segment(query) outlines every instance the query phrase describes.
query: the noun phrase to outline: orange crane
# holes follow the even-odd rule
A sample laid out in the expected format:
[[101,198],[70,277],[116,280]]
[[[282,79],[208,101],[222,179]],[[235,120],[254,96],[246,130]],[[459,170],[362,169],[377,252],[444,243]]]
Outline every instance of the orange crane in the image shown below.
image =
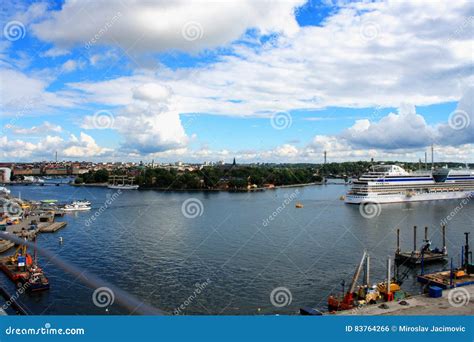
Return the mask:
[[337,298],[331,295],[328,299],[328,307],[329,311],[333,311],[348,310],[354,308],[354,293],[358,279],[362,270],[365,261],[367,260],[366,267],[367,265],[366,274],[366,282],[368,287],[369,275],[369,269],[370,265],[369,260],[370,260],[369,255],[365,249],[360,262],[353,276],[352,281],[348,290],[345,294],[341,300],[341,298]]

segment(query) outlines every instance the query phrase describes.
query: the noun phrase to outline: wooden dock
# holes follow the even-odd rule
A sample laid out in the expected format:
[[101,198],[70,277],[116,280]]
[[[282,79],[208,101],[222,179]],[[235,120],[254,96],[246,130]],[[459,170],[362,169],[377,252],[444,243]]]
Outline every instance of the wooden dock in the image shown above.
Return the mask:
[[414,252],[399,252],[395,253],[395,258],[396,262],[403,263],[407,263],[413,265],[420,265],[423,263],[427,263],[440,262],[445,261],[448,255],[441,252],[439,253],[435,253],[431,251],[424,252],[423,255],[419,250]]
[[429,274],[419,275],[417,276],[417,280],[421,283],[430,285],[434,285],[446,289],[470,285],[474,284],[474,274],[468,274],[464,271],[460,270],[452,271],[448,271],[438,272]]
[[0,253],[2,253],[7,251],[15,245],[14,243],[8,240],[0,240]]
[[57,231],[62,228],[66,226],[68,224],[65,222],[55,222],[48,225],[41,225],[39,228],[39,232],[44,233],[52,233]]

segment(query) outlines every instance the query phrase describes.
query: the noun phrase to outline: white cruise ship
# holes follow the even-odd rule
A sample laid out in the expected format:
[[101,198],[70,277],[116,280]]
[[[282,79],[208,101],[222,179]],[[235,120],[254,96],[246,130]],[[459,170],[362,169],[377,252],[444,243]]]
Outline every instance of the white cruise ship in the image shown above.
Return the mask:
[[345,202],[355,204],[371,202],[380,203],[389,203],[419,201],[466,198],[474,195],[474,170],[468,169],[449,169],[445,168],[434,171],[419,171],[409,173],[402,168],[396,165],[381,165],[373,167],[373,170],[363,175],[357,180],[353,182],[353,186],[345,197]]

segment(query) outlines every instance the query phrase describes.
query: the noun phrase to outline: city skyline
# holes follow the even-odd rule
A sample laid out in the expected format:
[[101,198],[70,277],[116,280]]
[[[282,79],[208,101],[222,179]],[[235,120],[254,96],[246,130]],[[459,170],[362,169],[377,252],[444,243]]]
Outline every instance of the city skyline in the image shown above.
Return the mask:
[[212,5],[195,2],[166,4],[137,1],[132,5],[118,2],[13,2],[2,14],[2,39],[0,44],[1,114],[0,157],[2,161],[19,162],[51,160],[57,150],[60,160],[112,161],[199,162],[224,160],[230,163],[234,157],[241,163],[322,163],[324,151],[328,151],[328,161],[393,160],[416,162],[435,144],[435,161],[474,162],[474,138],[472,52],[473,7],[468,1],[449,4],[428,2],[366,3],[302,1],[216,3]]

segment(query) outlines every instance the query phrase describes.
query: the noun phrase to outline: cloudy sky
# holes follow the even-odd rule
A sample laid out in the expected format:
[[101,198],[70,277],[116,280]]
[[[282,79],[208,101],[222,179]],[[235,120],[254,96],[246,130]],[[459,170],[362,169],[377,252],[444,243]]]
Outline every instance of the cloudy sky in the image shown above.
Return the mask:
[[2,2],[0,56],[0,157],[2,161],[52,160],[55,152],[64,160],[231,161],[233,157],[242,162],[321,162],[324,149],[330,161],[376,159],[418,161],[431,144],[436,144],[436,160],[474,162],[474,97],[473,52],[474,2],[420,1],[369,2],[236,0],[231,2],[140,0],[22,2],[7,0]]

